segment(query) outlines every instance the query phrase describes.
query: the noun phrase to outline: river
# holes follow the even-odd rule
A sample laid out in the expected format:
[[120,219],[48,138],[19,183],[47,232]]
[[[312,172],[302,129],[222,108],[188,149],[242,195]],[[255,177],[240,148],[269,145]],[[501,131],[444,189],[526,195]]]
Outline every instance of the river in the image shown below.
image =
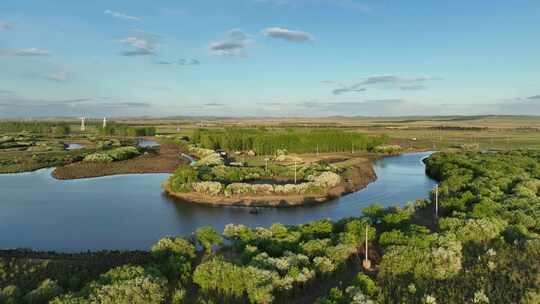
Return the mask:
[[361,209],[373,203],[380,203],[386,206],[400,204],[426,197],[436,183],[425,175],[422,159],[430,155],[429,151],[380,159],[373,164],[379,179],[364,189],[324,204],[283,209],[264,209],[258,214],[251,214],[249,208],[235,207],[218,207],[177,202],[165,196],[161,189],[161,184],[169,174],[121,175],[77,180],[61,181],[53,179],[50,175],[52,169],[43,169],[36,172],[0,175],[0,249],[25,248],[71,252],[108,249],[147,249],[164,235],[189,235],[199,226],[212,225],[220,232],[227,223],[240,223],[250,226],[268,226],[275,222],[287,224],[298,224],[317,219],[328,218],[335,220],[345,217],[361,215]]

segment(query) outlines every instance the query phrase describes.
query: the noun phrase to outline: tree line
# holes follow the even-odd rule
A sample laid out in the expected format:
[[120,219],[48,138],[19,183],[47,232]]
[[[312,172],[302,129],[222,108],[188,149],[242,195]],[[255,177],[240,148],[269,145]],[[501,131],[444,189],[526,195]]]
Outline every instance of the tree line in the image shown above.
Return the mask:
[[104,135],[113,136],[126,136],[133,137],[138,136],[136,137],[145,136],[156,136],[156,127],[135,127],[124,124],[116,124],[110,123],[104,128],[99,129],[100,134]]
[[379,145],[387,143],[389,139],[387,135],[377,136],[370,136],[363,134],[333,129],[325,129],[303,130],[297,129],[277,130],[237,128],[228,128],[224,129],[199,129],[195,131],[192,137],[193,142],[204,148],[213,149],[223,149],[231,151],[247,151],[251,150],[261,155],[269,155],[276,154],[277,150],[283,149],[293,153],[307,153],[324,152],[363,151],[370,150]]
[[44,134],[67,135],[71,133],[71,128],[69,123],[63,122],[25,122],[7,121],[5,122],[0,122],[0,132],[9,133],[22,132],[26,132]]

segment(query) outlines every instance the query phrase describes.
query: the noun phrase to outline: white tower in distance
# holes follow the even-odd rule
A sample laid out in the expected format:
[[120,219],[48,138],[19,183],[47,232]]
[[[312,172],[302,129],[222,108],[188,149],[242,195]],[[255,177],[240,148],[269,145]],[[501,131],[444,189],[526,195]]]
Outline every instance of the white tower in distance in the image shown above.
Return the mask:
[[103,119],[103,129],[105,129],[107,125],[107,120],[105,116]]
[[81,128],[80,128],[83,133],[86,129],[85,124],[85,117],[81,117]]

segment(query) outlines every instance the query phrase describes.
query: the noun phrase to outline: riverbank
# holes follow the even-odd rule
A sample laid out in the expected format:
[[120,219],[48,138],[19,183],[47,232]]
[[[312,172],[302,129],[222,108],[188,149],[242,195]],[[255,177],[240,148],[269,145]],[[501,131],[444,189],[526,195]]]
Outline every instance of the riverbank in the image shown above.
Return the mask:
[[170,197],[182,202],[221,206],[263,207],[272,207],[283,208],[324,203],[350,193],[358,191],[364,188],[369,184],[377,179],[377,177],[372,165],[372,161],[379,157],[371,155],[370,157],[350,159],[343,164],[348,167],[342,176],[342,180],[338,185],[330,189],[324,194],[318,195],[314,194],[292,195],[260,195],[262,196],[246,195],[239,196],[211,195],[194,192],[186,192],[184,193],[172,191],[169,181],[166,181],[163,185],[165,193]]
[[166,173],[172,173],[181,164],[185,162],[180,156],[183,151],[182,147],[178,145],[170,143],[165,143],[160,146],[156,152],[151,152],[128,160],[109,163],[87,162],[79,162],[56,168],[52,173],[53,177],[60,180],[64,180],[90,178],[122,174]]

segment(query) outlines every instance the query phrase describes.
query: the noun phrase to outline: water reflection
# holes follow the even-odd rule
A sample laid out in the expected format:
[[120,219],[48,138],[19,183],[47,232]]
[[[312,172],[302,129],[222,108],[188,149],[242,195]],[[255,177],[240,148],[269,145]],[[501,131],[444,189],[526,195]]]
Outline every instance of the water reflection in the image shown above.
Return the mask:
[[199,226],[210,225],[221,231],[227,223],[241,223],[251,226],[268,226],[275,222],[295,224],[323,218],[339,219],[345,217],[359,215],[362,208],[376,202],[386,205],[399,204],[425,197],[435,183],[425,176],[422,159],[430,153],[415,153],[378,160],[374,165],[378,180],[363,190],[324,204],[286,209],[262,209],[258,215],[251,214],[249,208],[233,207],[221,207],[178,202],[170,199],[161,190],[161,183],[167,178],[167,174],[124,175],[69,181],[58,181],[50,177],[51,168],[30,173],[0,175],[0,248],[18,248],[22,247],[46,250],[73,251],[108,249],[147,249],[160,238],[166,235],[189,235]]
[[68,143],[66,149],[67,150],[78,150],[84,148],[84,145],[75,143]]
[[143,139],[145,138],[140,138],[138,139],[138,143],[137,145],[142,148],[155,147],[159,146],[159,143],[153,140]]

